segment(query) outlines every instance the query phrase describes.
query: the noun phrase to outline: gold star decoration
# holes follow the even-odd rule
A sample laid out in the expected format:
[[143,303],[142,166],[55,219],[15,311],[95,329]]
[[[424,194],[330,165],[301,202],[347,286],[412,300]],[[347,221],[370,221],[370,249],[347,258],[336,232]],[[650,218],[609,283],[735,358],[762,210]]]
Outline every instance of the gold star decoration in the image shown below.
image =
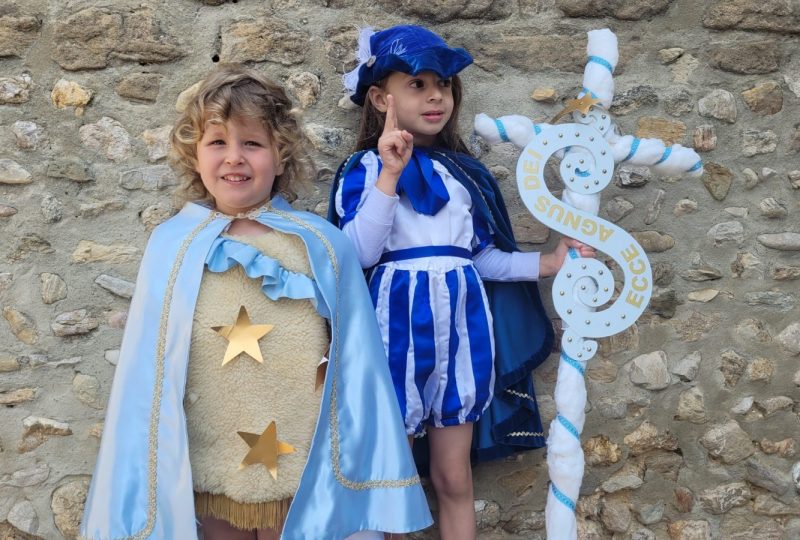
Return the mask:
[[579,111],[583,114],[587,114],[593,106],[598,104],[602,101],[597,98],[593,98],[590,93],[586,93],[582,98],[566,100],[564,109],[559,112],[551,121],[550,123],[555,124],[564,116],[575,111]]
[[261,463],[266,466],[272,477],[277,481],[277,464],[278,456],[295,452],[295,448],[291,445],[277,439],[277,429],[275,421],[272,421],[260,436],[256,434],[244,432],[237,432],[250,448],[250,450],[239,465],[239,469],[243,469],[245,466]]
[[259,339],[271,331],[275,325],[258,325],[252,324],[245,307],[241,305],[235,324],[231,326],[222,326],[212,327],[212,329],[222,336],[227,339],[229,343],[222,362],[223,366],[233,359],[241,353],[245,353],[257,361],[263,364],[263,359],[258,342]]

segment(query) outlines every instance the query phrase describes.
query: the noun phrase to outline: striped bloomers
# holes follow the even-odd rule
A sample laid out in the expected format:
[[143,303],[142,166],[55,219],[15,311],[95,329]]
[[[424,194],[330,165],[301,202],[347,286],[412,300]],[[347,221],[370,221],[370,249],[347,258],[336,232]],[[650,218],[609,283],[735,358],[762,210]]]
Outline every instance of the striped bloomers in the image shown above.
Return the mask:
[[491,314],[480,277],[470,261],[461,257],[438,257],[417,258],[383,264],[375,268],[370,277],[370,291],[387,353],[391,374],[407,433],[421,435],[427,425],[442,427],[477,421],[491,400],[494,386],[494,344]]

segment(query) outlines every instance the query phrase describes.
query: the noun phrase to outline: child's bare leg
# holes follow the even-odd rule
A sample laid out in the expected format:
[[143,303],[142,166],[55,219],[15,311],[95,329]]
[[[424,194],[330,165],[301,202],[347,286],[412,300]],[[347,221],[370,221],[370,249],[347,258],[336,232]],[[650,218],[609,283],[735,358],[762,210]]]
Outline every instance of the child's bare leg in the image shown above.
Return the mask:
[[252,531],[237,529],[227,521],[208,516],[202,516],[200,520],[202,528],[204,540],[256,540],[256,534]]
[[384,534],[379,531],[360,531],[349,536],[344,540],[380,540],[384,538]]
[[440,536],[442,540],[474,540],[476,536],[476,520],[474,508],[472,473],[470,463],[470,452],[473,428],[472,422],[461,425],[439,428],[429,428],[428,433],[431,455],[431,479],[438,499]]
[[256,539],[259,540],[279,540],[279,533],[274,529],[258,529]]

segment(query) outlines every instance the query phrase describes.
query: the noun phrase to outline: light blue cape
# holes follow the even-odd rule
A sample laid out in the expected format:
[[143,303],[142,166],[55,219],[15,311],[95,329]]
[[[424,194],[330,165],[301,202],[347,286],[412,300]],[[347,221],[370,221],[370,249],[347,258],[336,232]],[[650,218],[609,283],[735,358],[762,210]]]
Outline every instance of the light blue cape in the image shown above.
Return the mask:
[[[193,315],[205,260],[212,245],[231,219],[192,202],[177,215],[155,229],[146,248],[137,281],[109,401],[103,435],[81,527],[81,536],[94,540],[115,538],[196,539],[196,529],[186,424],[183,406]],[[425,528],[433,522],[412,459],[393,389],[379,331],[363,275],[352,247],[338,229],[316,215],[294,211],[283,199],[277,198],[256,219],[268,227],[300,237],[305,242],[313,274],[326,305],[318,311],[330,313],[332,343],[319,416],[307,462],[280,538],[288,540],[341,539],[359,530],[406,532]]]

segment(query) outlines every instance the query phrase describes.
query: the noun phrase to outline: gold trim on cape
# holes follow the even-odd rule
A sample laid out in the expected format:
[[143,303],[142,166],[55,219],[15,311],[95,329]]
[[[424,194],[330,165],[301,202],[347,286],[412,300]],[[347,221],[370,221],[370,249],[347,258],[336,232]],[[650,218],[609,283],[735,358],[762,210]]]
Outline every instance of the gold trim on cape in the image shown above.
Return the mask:
[[158,434],[164,372],[164,362],[166,339],[166,332],[172,298],[173,291],[179,270],[189,246],[200,232],[204,229],[217,217],[212,213],[191,232],[180,246],[171,269],[164,297],[159,325],[159,332],[156,350],[156,370],[150,421],[148,443],[149,448],[148,459],[148,500],[147,521],[143,529],[134,535],[121,539],[124,540],[142,540],[148,537],[154,528],[157,510],[157,468]]

